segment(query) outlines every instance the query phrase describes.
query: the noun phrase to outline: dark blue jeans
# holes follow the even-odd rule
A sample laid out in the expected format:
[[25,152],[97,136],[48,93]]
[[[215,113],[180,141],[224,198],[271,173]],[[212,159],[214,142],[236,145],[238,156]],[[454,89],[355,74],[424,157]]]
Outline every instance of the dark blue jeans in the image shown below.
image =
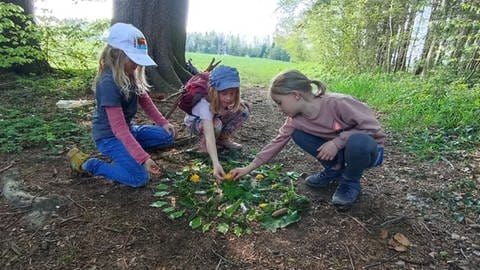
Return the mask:
[[[114,137],[100,139],[95,142],[98,149],[102,154],[112,159],[112,162],[107,162],[103,160],[95,158],[90,158],[85,164],[85,169],[95,176],[102,176],[108,179],[133,187],[138,187],[146,185],[149,180],[149,173],[142,164],[138,164],[129,153],[121,141]],[[171,146],[174,141],[173,135],[168,133],[165,129],[159,126],[147,125],[137,125],[131,127],[131,133],[139,143],[143,149],[147,150]]]
[[[360,179],[365,169],[380,165],[383,161],[383,147],[379,146],[371,136],[361,133],[357,133],[351,135],[348,139],[345,147],[339,150],[336,157],[332,160],[319,160],[322,165],[326,168],[331,168],[338,164],[340,164],[343,171],[343,177],[353,180]],[[309,134],[300,130],[295,130],[292,136],[293,140],[298,145],[305,151],[316,158],[318,153],[317,149],[328,140]]]

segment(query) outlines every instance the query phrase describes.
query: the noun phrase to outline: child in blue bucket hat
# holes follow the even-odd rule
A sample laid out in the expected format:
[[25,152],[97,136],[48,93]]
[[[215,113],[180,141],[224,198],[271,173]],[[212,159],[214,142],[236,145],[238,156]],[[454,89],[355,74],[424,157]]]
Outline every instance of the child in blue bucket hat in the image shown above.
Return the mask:
[[217,146],[229,149],[240,149],[242,145],[232,140],[232,137],[248,118],[250,113],[249,105],[240,99],[240,81],[239,74],[236,68],[223,65],[219,65],[208,74],[208,94],[200,99],[192,108],[191,113],[187,113],[184,120],[187,127],[191,128],[192,132],[200,137],[199,151],[208,153],[211,159],[213,167],[213,175],[218,179],[223,180],[226,175],[218,159]]

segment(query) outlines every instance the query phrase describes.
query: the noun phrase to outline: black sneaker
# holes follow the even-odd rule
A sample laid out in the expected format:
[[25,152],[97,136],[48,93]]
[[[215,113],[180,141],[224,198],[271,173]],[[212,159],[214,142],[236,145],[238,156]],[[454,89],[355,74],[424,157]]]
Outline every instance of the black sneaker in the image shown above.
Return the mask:
[[326,188],[341,176],[342,172],[342,170],[334,170],[330,168],[327,168],[321,172],[307,177],[306,180],[306,185],[313,188]]
[[332,197],[332,203],[336,206],[342,208],[349,207],[358,199],[361,189],[360,180],[349,180],[342,177],[335,192]]

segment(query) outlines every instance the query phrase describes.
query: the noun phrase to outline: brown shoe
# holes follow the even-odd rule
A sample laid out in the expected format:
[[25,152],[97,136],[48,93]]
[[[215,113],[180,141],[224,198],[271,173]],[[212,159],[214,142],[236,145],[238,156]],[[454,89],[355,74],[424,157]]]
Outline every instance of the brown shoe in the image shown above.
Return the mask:
[[82,152],[77,148],[73,148],[67,153],[67,157],[70,163],[70,166],[72,170],[73,171],[81,173],[85,173],[86,171],[82,169],[82,166],[86,160],[90,157],[88,154]]
[[232,141],[233,140],[227,139],[225,140],[217,140],[217,145],[221,146],[228,149],[232,149],[237,150],[235,149],[240,149],[242,148],[242,144],[237,143]]

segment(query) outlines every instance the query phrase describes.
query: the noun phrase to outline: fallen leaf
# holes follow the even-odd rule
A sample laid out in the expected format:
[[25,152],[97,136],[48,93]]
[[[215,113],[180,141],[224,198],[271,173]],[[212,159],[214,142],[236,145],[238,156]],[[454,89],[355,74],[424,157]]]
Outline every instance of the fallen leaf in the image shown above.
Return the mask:
[[381,239],[387,239],[388,235],[388,231],[385,229],[381,229],[380,233],[379,235]]
[[409,241],[407,237],[406,237],[401,233],[396,233],[393,237],[396,241],[402,245],[407,247],[410,246],[411,246],[411,242]]
[[388,242],[388,243],[390,246],[390,247],[399,252],[403,252],[407,251],[407,247],[399,243],[392,238],[390,238]]

